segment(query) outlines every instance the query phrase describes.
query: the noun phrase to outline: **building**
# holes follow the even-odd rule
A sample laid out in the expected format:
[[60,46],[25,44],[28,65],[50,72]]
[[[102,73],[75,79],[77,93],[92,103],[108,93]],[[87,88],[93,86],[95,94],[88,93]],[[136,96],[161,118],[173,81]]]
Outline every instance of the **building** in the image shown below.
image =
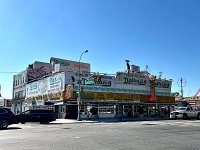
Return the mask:
[[[36,61],[32,64],[31,64],[23,71],[13,76],[13,93],[12,104],[13,102],[12,108],[13,112],[17,114],[23,111],[27,108],[24,104],[24,102],[26,95],[26,85],[31,82],[36,81],[41,78],[45,77],[60,71],[78,71],[79,67],[79,62],[73,61],[57,58],[51,57],[49,63]],[[89,72],[90,72],[90,64],[86,63],[80,63],[80,71]]]
[[29,83],[29,82],[45,76],[51,73],[52,69],[52,67],[50,63],[41,62],[35,61],[34,63],[29,65],[25,70],[21,72],[16,75],[13,76],[13,87],[12,102],[13,104],[12,109],[15,114],[16,112],[16,114],[21,112],[24,111],[23,103],[25,99],[26,93],[26,84]]
[[166,108],[170,113],[171,106],[175,104],[175,98],[170,96],[171,94],[171,88],[172,82],[171,80],[157,79],[151,76],[141,74],[137,72],[117,72],[116,75],[111,75],[95,73],[91,73],[86,71],[80,72],[73,70],[72,71],[58,72],[43,78],[37,81],[31,82],[26,85],[26,98],[25,102],[27,107],[27,109],[32,108],[36,109],[43,108],[54,109],[56,113],[58,118],[77,118],[78,107],[77,106],[79,87],[79,82],[81,86],[80,88],[81,90],[80,96],[81,106],[80,114],[81,112],[81,118],[86,118],[94,116],[101,118],[112,117],[132,116],[136,117],[140,115],[142,109],[143,111],[143,115],[147,116],[159,115],[161,109]]
[[0,109],[2,107],[11,108],[12,107],[12,103],[11,99],[6,99],[2,97],[0,97]]

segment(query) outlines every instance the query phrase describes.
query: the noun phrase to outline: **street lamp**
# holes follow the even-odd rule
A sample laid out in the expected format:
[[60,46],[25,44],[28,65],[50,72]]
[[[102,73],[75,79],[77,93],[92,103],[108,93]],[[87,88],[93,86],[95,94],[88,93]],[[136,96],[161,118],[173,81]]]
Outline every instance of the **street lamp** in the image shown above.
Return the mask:
[[81,87],[80,74],[80,62],[83,54],[88,52],[88,50],[84,50],[86,51],[82,52],[79,60],[79,66],[78,64],[79,68],[79,76],[78,85],[79,83],[78,94],[77,102],[78,106],[78,113],[77,120],[80,121],[81,121],[80,114],[81,100],[81,96],[80,91],[81,93]]

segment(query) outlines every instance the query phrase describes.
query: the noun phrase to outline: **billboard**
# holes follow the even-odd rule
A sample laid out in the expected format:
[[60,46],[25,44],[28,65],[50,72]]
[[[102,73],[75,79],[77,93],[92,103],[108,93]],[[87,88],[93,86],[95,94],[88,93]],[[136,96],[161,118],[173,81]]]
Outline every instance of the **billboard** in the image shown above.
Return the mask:
[[27,72],[27,77],[29,82],[30,81],[44,77],[46,75],[50,74],[52,70],[52,68],[51,64],[36,62],[38,68],[29,68]]
[[64,73],[57,73],[59,74],[55,74],[52,76],[48,77],[41,80],[30,83],[26,85],[26,98],[30,97],[34,97],[39,95],[43,95],[51,93],[56,93],[61,92],[65,90],[65,77]]
[[81,63],[74,61],[68,60],[57,58],[51,57],[50,61],[52,65],[56,64],[60,64],[60,71],[79,71],[79,67],[80,67],[80,71],[83,72],[90,72],[90,64],[86,63],[79,62]]

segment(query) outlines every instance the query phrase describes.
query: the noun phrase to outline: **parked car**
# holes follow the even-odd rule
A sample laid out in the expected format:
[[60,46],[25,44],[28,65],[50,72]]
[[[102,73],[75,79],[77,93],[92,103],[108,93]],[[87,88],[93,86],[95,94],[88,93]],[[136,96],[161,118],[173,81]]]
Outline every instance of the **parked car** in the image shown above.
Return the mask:
[[180,119],[195,118],[200,119],[200,110],[195,109],[197,108],[187,107],[181,107],[177,108],[174,112],[173,110],[170,114],[170,118],[175,119],[177,119],[182,118]]
[[0,129],[5,129],[9,126],[7,125],[16,124],[17,122],[15,114],[10,110],[11,109],[6,108],[0,108]]
[[23,124],[25,124],[27,122],[33,122],[48,123],[52,121],[55,121],[56,119],[55,114],[53,110],[37,109],[35,110],[28,110],[17,115],[16,118],[17,116],[17,121]]

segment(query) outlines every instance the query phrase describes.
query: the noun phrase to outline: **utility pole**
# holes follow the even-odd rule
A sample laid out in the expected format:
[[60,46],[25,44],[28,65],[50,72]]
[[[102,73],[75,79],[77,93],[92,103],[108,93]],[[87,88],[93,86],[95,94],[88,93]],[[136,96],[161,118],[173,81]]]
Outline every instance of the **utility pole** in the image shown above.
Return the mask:
[[88,52],[88,50],[84,50],[86,51],[82,52],[79,60],[79,68],[78,73],[79,71],[79,75],[78,86],[79,84],[78,91],[78,95],[77,99],[78,111],[77,120],[80,121],[81,121],[80,111],[81,107],[80,109],[81,105],[81,100],[82,102],[81,97],[81,87],[82,89],[81,85],[80,74],[80,65],[81,59],[83,54]]
[[187,83],[185,79],[181,77],[178,81],[177,83],[180,88],[181,86],[181,98],[183,98],[183,93],[184,95],[183,91],[183,87],[185,87],[186,83]]

